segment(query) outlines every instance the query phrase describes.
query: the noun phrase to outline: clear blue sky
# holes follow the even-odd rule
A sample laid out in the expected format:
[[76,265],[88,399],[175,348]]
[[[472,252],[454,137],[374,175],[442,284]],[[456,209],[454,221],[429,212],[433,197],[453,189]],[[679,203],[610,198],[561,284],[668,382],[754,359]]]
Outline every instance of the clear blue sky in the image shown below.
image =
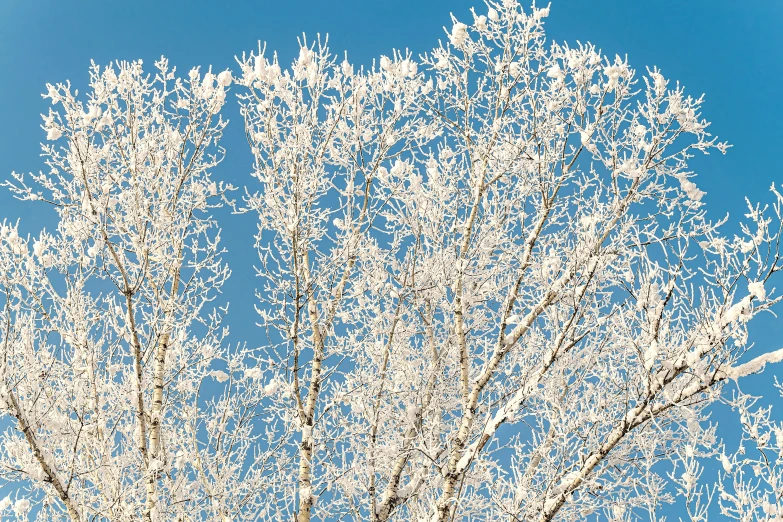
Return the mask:
[[[86,87],[90,60],[106,65],[110,60],[142,58],[149,65],[163,53],[183,72],[196,65],[237,68],[233,56],[254,49],[261,39],[287,63],[298,51],[296,36],[328,33],[333,51],[347,50],[352,61],[365,64],[395,48],[410,48],[415,54],[429,49],[444,37],[442,26],[450,26],[449,11],[464,20],[471,20],[470,5],[486,10],[478,0],[317,1],[313,0],[279,1],[128,0],[120,2],[104,1],[0,0],[0,177],[4,180],[11,171],[36,171],[43,168],[38,146],[44,137],[39,116],[49,105],[40,97],[46,82],[70,80],[79,89]],[[591,41],[609,55],[626,54],[637,71],[656,64],[668,78],[679,80],[694,95],[706,94],[705,117],[714,123],[711,130],[734,145],[726,156],[710,155],[693,161],[712,216],[718,219],[728,212],[735,220],[744,214],[744,198],[769,201],[767,189],[772,181],[782,185],[783,115],[783,0],[657,0],[653,3],[634,0],[554,0],[547,24],[548,37],[560,41]],[[234,275],[225,295],[233,302],[230,322],[236,339],[259,340],[259,332],[252,327],[252,270],[247,261],[254,258],[251,235],[256,230],[250,217],[225,216],[224,235]],[[236,103],[229,103],[225,109],[232,122],[224,140],[229,155],[216,174],[241,186],[248,179],[251,157],[246,147]],[[52,223],[52,212],[44,206],[20,205],[0,191],[0,219],[22,217],[22,230],[33,232]],[[759,347],[778,348],[783,341],[783,322],[770,318],[762,322],[753,335]],[[769,393],[772,373],[783,374],[783,367],[772,368],[756,385],[743,388]]]

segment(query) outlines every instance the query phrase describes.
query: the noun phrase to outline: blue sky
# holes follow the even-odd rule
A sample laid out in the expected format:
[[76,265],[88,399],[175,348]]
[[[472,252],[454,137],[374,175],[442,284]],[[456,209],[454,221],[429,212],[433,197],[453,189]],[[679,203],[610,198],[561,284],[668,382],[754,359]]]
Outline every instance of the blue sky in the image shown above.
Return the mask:
[[[46,82],[70,80],[78,89],[87,86],[89,60],[106,65],[110,60],[142,58],[149,65],[163,53],[183,72],[196,65],[237,69],[233,56],[256,48],[261,39],[287,63],[298,51],[296,36],[329,33],[331,48],[338,53],[347,50],[352,62],[366,64],[395,48],[423,52],[445,37],[442,26],[450,26],[449,11],[464,20],[471,20],[470,5],[486,10],[477,0],[316,1],[300,0],[295,2],[172,0],[99,1],[8,0],[0,3],[0,174],[2,180],[12,171],[36,171],[43,168],[38,147],[44,136],[39,115],[49,106],[41,97]],[[699,187],[707,192],[705,199],[714,219],[729,213],[735,221],[744,214],[744,195],[754,200],[770,201],[767,190],[771,182],[783,183],[780,154],[783,137],[781,95],[783,88],[783,1],[659,0],[652,2],[609,0],[555,0],[547,24],[548,37],[560,41],[591,41],[609,55],[626,54],[637,71],[656,64],[668,78],[679,80],[695,96],[706,93],[705,117],[713,122],[712,131],[734,145],[726,156],[698,157],[694,162]],[[225,216],[225,240],[234,274],[225,294],[233,303],[230,322],[236,340],[261,338],[252,324],[252,234],[255,229],[252,217]],[[232,122],[226,134],[227,160],[218,168],[218,177],[240,185],[249,179],[251,158],[246,146],[236,103],[229,103],[225,112]],[[0,219],[22,217],[22,229],[31,233],[52,224],[52,212],[44,206],[20,205],[0,190]],[[779,348],[783,322],[767,318],[756,327],[753,337],[760,347]],[[783,374],[783,367],[773,368],[746,390],[770,393],[773,373]]]

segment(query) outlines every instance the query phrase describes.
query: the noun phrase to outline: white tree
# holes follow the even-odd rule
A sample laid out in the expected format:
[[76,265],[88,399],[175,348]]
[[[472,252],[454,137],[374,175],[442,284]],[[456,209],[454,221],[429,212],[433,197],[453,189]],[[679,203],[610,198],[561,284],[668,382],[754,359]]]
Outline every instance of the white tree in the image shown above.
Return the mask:
[[[15,425],[1,436],[0,471],[8,481],[22,481],[33,494],[0,501],[0,512],[25,517],[36,502],[38,519],[105,520],[486,520],[661,519],[661,506],[679,500],[691,520],[706,520],[711,506],[739,520],[780,520],[783,426],[740,391],[730,399],[723,386],[783,360],[783,350],[750,349],[749,320],[779,303],[772,280],[783,265],[780,250],[783,196],[772,186],[772,208],[748,203],[747,222],[735,237],[709,218],[688,163],[694,153],[726,152],[700,115],[702,99],[690,97],[655,68],[640,76],[623,59],[603,57],[592,45],[547,44],[542,26],[550,8],[522,9],[515,0],[490,1],[469,25],[453,18],[447,41],[421,58],[395,51],[365,70],[331,54],[325,41],[301,42],[299,56],[287,70],[262,48],[239,59],[240,109],[254,159],[253,182],[240,209],[258,214],[258,311],[265,340],[259,350],[226,346],[225,309],[211,304],[228,275],[211,210],[225,203],[231,187],[213,180],[211,171],[221,160],[222,109],[232,74],[191,71],[188,81],[178,80],[163,59],[154,78],[143,75],[140,62],[94,71],[86,104],[66,84],[50,88],[48,97],[63,108],[44,117],[47,138],[68,143],[43,148],[52,171],[7,183],[19,198],[54,203],[60,220],[56,233],[25,240],[9,223],[2,228],[2,410]],[[739,411],[744,431],[742,446],[730,453],[708,420],[710,406],[723,400]],[[706,482],[706,465],[723,468],[716,482]]]
[[[272,344],[267,361],[281,390],[274,407],[289,431],[281,441],[292,450],[281,513],[296,512],[299,521],[344,517],[378,520],[529,520],[574,519],[602,512],[618,520],[657,510],[686,479],[687,493],[696,477],[667,480],[667,465],[714,448],[715,432],[701,421],[745,349],[747,320],[779,301],[768,288],[770,276],[781,268],[775,231],[763,208],[751,207],[744,237],[726,238],[708,217],[687,163],[693,152],[725,151],[727,146],[709,135],[699,113],[702,100],[689,97],[654,68],[640,82],[625,60],[604,58],[591,45],[547,47],[542,27],[549,8],[523,11],[515,1],[493,2],[468,25],[454,19],[448,42],[417,62],[409,55],[384,56],[372,70],[356,74],[346,60],[340,64],[321,46],[303,48],[289,72],[258,54],[242,58],[242,109],[261,190],[248,196],[246,205],[259,213],[260,313]],[[780,359],[780,350],[755,361]]]
[[[276,477],[282,482],[278,516],[285,518],[295,511],[299,521],[309,520],[318,496],[342,468],[333,461],[345,448],[347,431],[339,414],[326,420],[328,410],[340,411],[341,390],[335,387],[358,349],[355,340],[342,334],[356,290],[357,261],[364,257],[383,203],[376,194],[375,179],[387,175],[384,165],[414,148],[422,135],[413,103],[421,86],[414,61],[381,59],[381,70],[356,72],[347,59],[339,63],[319,40],[318,46],[304,46],[290,71],[283,71],[276,58],[266,59],[263,49],[240,60],[243,75],[240,81],[251,90],[240,98],[247,132],[256,161],[254,174],[263,190],[247,197],[247,207],[258,212],[260,225],[256,243],[261,257],[259,275],[263,277],[261,318],[274,345],[264,362],[271,373],[268,391],[282,425],[289,426],[282,441],[292,458]],[[335,508],[331,504],[323,507],[325,517]]]
[[[218,142],[226,123],[219,116],[231,78],[229,71],[217,75],[192,70],[184,82],[161,58],[153,76],[143,73],[141,61],[102,69],[92,66],[89,95],[79,98],[67,83],[50,86],[46,96],[56,108],[43,117],[48,141],[42,150],[50,170],[28,177],[17,173],[7,184],[19,199],[47,201],[57,210],[57,229],[30,239],[21,238],[16,225],[5,223],[0,231],[1,322],[0,407],[14,422],[0,437],[0,473],[7,481],[21,481],[31,490],[29,499],[19,498],[14,510],[21,516],[31,500],[39,504],[38,520],[172,520],[217,519],[257,507],[257,497],[243,498],[253,490],[257,465],[247,462],[259,445],[249,423],[261,395],[244,389],[254,381],[241,373],[244,350],[228,351],[223,345],[227,330],[221,323],[226,309],[210,305],[229,274],[219,243],[219,230],[210,214],[230,187],[214,181],[210,172],[224,157]],[[216,393],[201,391],[213,380],[225,385]]]

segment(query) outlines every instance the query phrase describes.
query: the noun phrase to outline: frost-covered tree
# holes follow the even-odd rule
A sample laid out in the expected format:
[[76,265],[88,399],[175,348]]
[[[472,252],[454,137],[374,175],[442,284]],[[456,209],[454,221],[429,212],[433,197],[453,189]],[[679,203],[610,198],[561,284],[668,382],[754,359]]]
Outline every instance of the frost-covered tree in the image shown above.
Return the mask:
[[[92,72],[91,93],[83,100],[66,85],[51,87],[47,96],[61,109],[44,116],[49,172],[7,182],[18,198],[52,202],[60,216],[57,232],[24,240],[15,225],[4,224],[1,240],[2,413],[13,423],[0,440],[1,477],[22,483],[32,494],[0,501],[0,513],[24,517],[36,502],[40,520],[417,520],[660,520],[662,507],[676,501],[694,522],[719,511],[738,520],[782,520],[783,429],[767,408],[753,409],[753,398],[725,387],[783,359],[783,349],[752,348],[747,339],[750,320],[779,303],[773,280],[783,267],[780,249],[783,197],[772,185],[772,207],[750,204],[736,235],[709,218],[689,162],[696,153],[726,152],[700,114],[702,102],[654,68],[638,75],[621,57],[607,58],[591,45],[549,44],[542,28],[550,8],[521,8],[515,0],[489,1],[468,25],[454,18],[443,43],[423,57],[397,51],[364,69],[330,53],[325,41],[303,42],[290,68],[262,48],[238,59],[239,106],[255,163],[243,203],[233,208],[257,214],[258,300],[260,335],[249,348],[227,348],[225,309],[211,304],[228,275],[212,210],[227,202],[230,186],[214,181],[211,170],[222,160],[220,111],[233,76],[192,71],[184,82],[162,60],[154,77],[143,75],[140,62]],[[708,417],[712,404],[734,407],[743,427],[742,441],[721,441]]]
[[[230,187],[213,179],[211,171],[224,157],[218,142],[226,124],[219,115],[231,77],[229,72],[202,74],[195,68],[183,82],[162,58],[152,76],[143,72],[141,61],[106,68],[92,67],[89,93],[80,96],[67,84],[50,85],[46,97],[54,107],[42,118],[49,143],[42,148],[49,170],[29,177],[16,173],[7,185],[19,199],[48,202],[57,210],[57,229],[31,238],[21,237],[16,224],[3,223],[0,233],[0,411],[12,424],[0,437],[0,476],[30,489],[26,498],[19,497],[12,508],[21,517],[36,502],[38,520],[222,520],[257,507],[254,478],[257,443],[249,422],[261,396],[245,385],[255,382],[238,370],[245,356],[240,349],[230,352],[225,347],[224,310],[211,304],[229,274],[219,243],[219,230],[210,214]],[[224,384],[219,393],[204,392],[214,380]],[[9,509],[10,497],[0,507]]]
[[339,63],[320,42],[316,47],[304,45],[291,70],[283,71],[275,57],[265,58],[263,50],[240,61],[243,73],[241,82],[251,90],[240,98],[247,131],[256,160],[254,175],[263,189],[247,198],[247,207],[258,212],[260,223],[257,244],[261,258],[259,275],[263,277],[261,318],[275,344],[264,363],[270,379],[268,390],[273,409],[287,427],[281,450],[291,455],[290,465],[277,474],[280,517],[298,512],[298,521],[308,521],[313,508],[328,516],[334,505],[314,506],[327,481],[336,480],[346,465],[331,461],[348,450],[344,411],[339,402],[353,401],[353,394],[334,387],[362,347],[346,329],[350,320],[361,263],[367,253],[383,203],[376,192],[377,178],[389,176],[385,165],[419,145],[423,121],[413,103],[421,87],[415,63],[407,57],[393,64],[389,58],[382,59],[381,69],[356,72],[347,59]]
[[715,456],[715,431],[705,421],[705,409],[721,395],[722,383],[782,357],[783,351],[764,353],[747,366],[734,366],[746,351],[748,320],[777,303],[769,278],[782,267],[778,247],[781,199],[776,191],[775,211],[751,205],[742,235],[727,238],[708,217],[688,162],[694,153],[725,152],[728,146],[710,135],[700,113],[702,98],[692,98],[655,68],[640,76],[623,59],[603,57],[592,45],[548,45],[541,25],[549,8],[525,10],[511,0],[491,3],[467,25],[454,18],[446,43],[417,60],[399,52],[360,72],[319,46],[304,45],[290,70],[260,52],[241,58],[242,109],[258,182],[245,203],[259,215],[260,314],[270,342],[266,363],[274,413],[280,418],[287,465],[280,470],[276,514],[280,519],[445,520],[574,520],[603,514],[614,521],[655,515],[662,505],[694,488],[696,475],[671,474],[694,456]]

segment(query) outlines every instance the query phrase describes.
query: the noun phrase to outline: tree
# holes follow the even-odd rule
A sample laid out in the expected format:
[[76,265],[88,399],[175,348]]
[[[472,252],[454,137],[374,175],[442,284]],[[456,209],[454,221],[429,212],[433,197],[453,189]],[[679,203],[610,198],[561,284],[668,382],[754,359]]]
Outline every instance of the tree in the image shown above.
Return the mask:
[[[141,61],[106,68],[92,67],[89,96],[82,102],[67,84],[50,85],[46,97],[61,110],[44,116],[44,128],[53,144],[42,147],[50,171],[27,178],[19,173],[7,184],[20,199],[45,201],[55,206],[59,220],[57,230],[28,240],[19,236],[16,224],[2,224],[0,254],[2,269],[2,407],[16,424],[1,436],[0,468],[6,481],[23,481],[40,502],[39,520],[169,520],[216,519],[255,504],[241,498],[251,489],[255,466],[246,464],[257,445],[247,431],[259,394],[236,392],[252,381],[232,378],[244,352],[223,347],[227,329],[221,323],[226,310],[210,305],[229,274],[219,243],[219,232],[210,213],[230,186],[214,181],[210,172],[224,156],[218,142],[226,124],[219,115],[231,77],[229,72],[200,74],[195,68],[183,82],[162,58],[153,77],[143,74]],[[211,380],[228,381],[225,392],[211,397],[200,389]]]
[[[661,506],[679,499],[692,520],[705,520],[715,491],[701,480],[708,461],[724,470],[715,485],[724,514],[743,520],[783,516],[780,492],[783,428],[741,392],[730,400],[724,386],[782,360],[783,349],[750,351],[749,321],[779,303],[772,280],[783,267],[780,251],[782,195],[772,185],[773,208],[748,203],[748,221],[735,236],[724,232],[726,220],[710,221],[688,162],[695,153],[726,152],[700,115],[702,99],[688,96],[655,68],[638,78],[625,60],[605,58],[591,45],[547,44],[542,26],[550,8],[524,10],[513,0],[489,3],[470,25],[453,18],[447,41],[420,58],[396,51],[365,70],[331,54],[325,41],[301,42],[299,56],[288,70],[262,48],[239,59],[240,112],[254,159],[255,184],[237,206],[209,174],[223,156],[217,142],[224,124],[217,116],[232,76],[192,73],[189,82],[174,82],[163,60],[154,86],[135,63],[93,74],[93,99],[86,112],[63,85],[49,93],[67,116],[44,120],[49,139],[70,138],[65,152],[45,148],[54,172],[34,177],[38,191],[17,175],[11,188],[23,199],[46,199],[59,206],[59,236],[43,235],[31,245],[9,226],[4,229],[4,399],[19,431],[6,431],[3,464],[11,479],[23,478],[49,502],[44,517],[107,519],[368,520],[557,520],[658,518]],[[228,348],[222,310],[204,310],[228,274],[209,212],[223,201],[258,216],[258,311],[264,339],[259,349]],[[727,453],[707,415],[720,400],[739,410],[748,443],[759,451]],[[207,379],[217,380],[214,401],[204,401],[199,386]],[[113,477],[113,487],[90,473]]]

